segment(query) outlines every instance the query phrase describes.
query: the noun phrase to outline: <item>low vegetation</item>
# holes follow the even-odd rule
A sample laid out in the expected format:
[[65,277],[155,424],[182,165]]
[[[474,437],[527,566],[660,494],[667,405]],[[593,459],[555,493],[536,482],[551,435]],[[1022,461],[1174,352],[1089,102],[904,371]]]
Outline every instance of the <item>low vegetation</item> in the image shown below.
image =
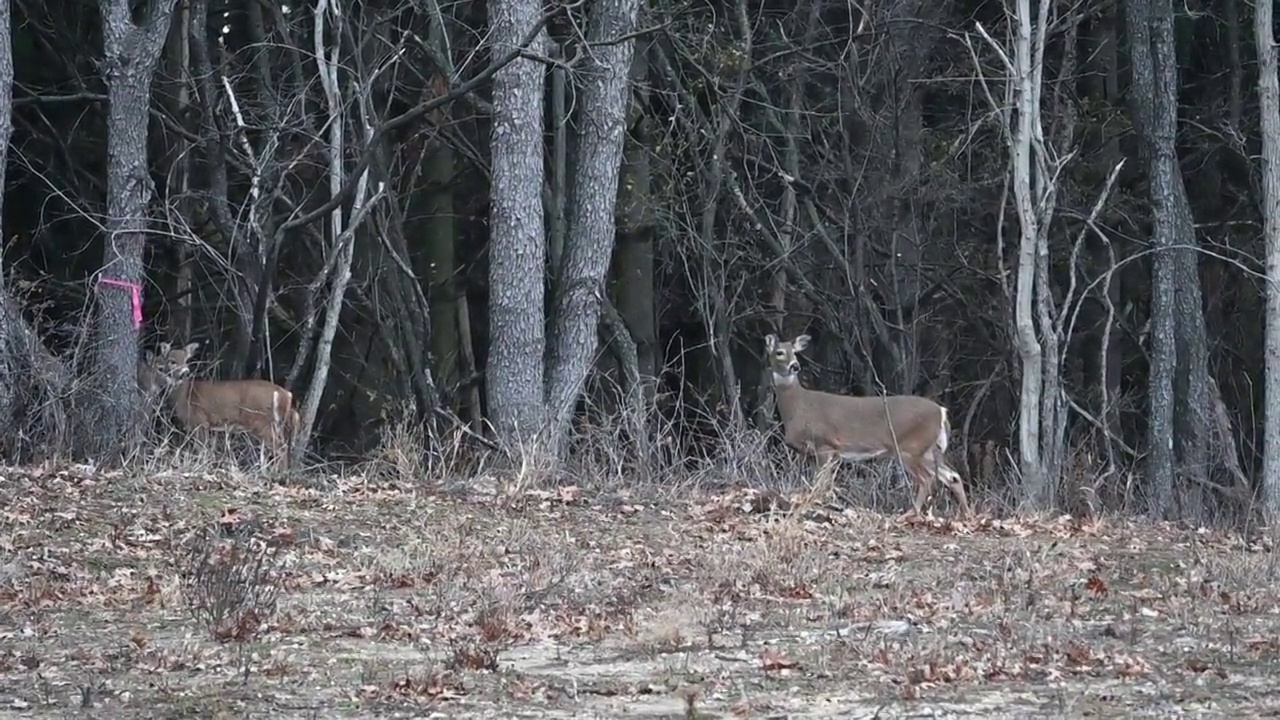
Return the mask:
[[[1021,516],[978,502],[979,518],[960,522],[944,496],[923,520],[898,514],[910,502],[904,482],[853,477],[852,470],[813,486],[813,471],[756,456],[756,474],[733,487],[710,472],[617,483],[603,470],[566,481],[475,462],[464,477],[445,471],[457,458],[411,452],[412,433],[391,434],[377,461],[297,482],[229,469],[165,451],[147,467],[120,473],[56,464],[0,472],[0,705],[25,717],[63,717],[83,710],[101,717],[477,717],[649,718],[884,717],[938,713],[1000,717],[1136,716],[1152,713],[1226,714],[1275,702],[1274,662],[1280,649],[1280,566],[1265,537],[1121,519]],[[847,486],[875,492],[880,483],[890,488],[878,497],[846,497]]]

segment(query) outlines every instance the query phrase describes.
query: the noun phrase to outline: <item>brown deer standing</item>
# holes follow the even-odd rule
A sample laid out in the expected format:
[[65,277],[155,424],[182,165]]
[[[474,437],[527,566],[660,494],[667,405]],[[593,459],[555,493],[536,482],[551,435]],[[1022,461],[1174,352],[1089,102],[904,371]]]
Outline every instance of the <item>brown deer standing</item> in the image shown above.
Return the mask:
[[224,430],[242,430],[248,432],[274,451],[283,468],[288,469],[290,452],[298,424],[298,414],[293,408],[292,393],[266,380],[207,381],[191,379],[190,360],[199,347],[199,343],[191,343],[181,348],[173,348],[166,342],[160,345],[158,356],[147,352],[138,371],[138,383],[145,396],[152,398],[163,395],[184,427],[191,431]]
[[800,364],[796,356],[811,342],[809,335],[800,335],[791,342],[780,342],[774,334],[766,336],[766,346],[777,404],[782,420],[786,444],[799,451],[815,455],[821,466],[836,459],[857,462],[886,457],[898,457],[917,488],[913,504],[915,514],[919,514],[937,478],[951,491],[967,518],[973,515],[967,500],[961,476],[948,465],[945,458],[950,430],[946,409],[929,399],[917,396],[853,397],[806,389],[799,383]]

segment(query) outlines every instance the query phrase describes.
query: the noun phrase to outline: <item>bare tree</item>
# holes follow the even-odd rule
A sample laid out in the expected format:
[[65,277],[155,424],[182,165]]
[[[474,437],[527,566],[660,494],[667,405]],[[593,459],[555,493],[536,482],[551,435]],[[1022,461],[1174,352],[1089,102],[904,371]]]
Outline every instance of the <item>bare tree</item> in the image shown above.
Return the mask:
[[[330,211],[330,239],[329,260],[333,268],[323,324],[316,348],[316,365],[299,417],[300,423],[292,450],[293,465],[301,460],[309,440],[329,373],[333,344],[347,289],[351,279],[356,235],[370,209],[382,196],[381,183],[376,196],[369,196],[369,169],[365,168],[358,176],[349,221],[345,220],[342,208],[337,206]],[[320,0],[314,14],[315,30],[314,34],[315,56],[328,112],[328,189],[332,198],[342,193],[346,176],[344,172],[347,98],[343,97],[339,80],[339,69],[346,19],[340,6],[328,0]],[[367,143],[373,139],[373,123],[367,90],[358,90],[355,100],[357,119],[354,124],[360,128],[360,137]],[[365,78],[362,85],[367,86],[374,78]],[[326,19],[332,20],[332,28],[326,28]]]
[[555,447],[567,428],[567,422],[580,394],[597,347],[597,326],[605,293],[604,282],[615,243],[615,211],[625,135],[634,40],[630,37],[635,28],[640,0],[601,0],[594,5],[587,34],[586,60],[581,71],[582,82],[581,103],[574,127],[575,162],[568,213],[567,247],[557,278],[547,395]]
[[[1178,295],[1195,294],[1195,313],[1199,313],[1198,277],[1178,271],[1179,254],[1192,252],[1190,261],[1194,270],[1194,233],[1176,152],[1178,80],[1173,44],[1173,10],[1168,0],[1125,0],[1132,61],[1131,112],[1145,142],[1150,175],[1149,188],[1154,223],[1152,242],[1154,251],[1150,325],[1151,367],[1148,385],[1148,477],[1151,488],[1151,509],[1158,515],[1171,517],[1176,513],[1175,474],[1179,468],[1194,468],[1202,473],[1203,453],[1184,454],[1179,465],[1175,448],[1175,404],[1178,391],[1177,375],[1181,366],[1193,378],[1201,373],[1189,367],[1196,357],[1178,357],[1181,350],[1195,351],[1189,344],[1181,348],[1177,338],[1179,321],[1195,322],[1188,318],[1179,318]],[[1192,406],[1198,407],[1209,398],[1196,398],[1190,386],[1182,388]]]
[[[1048,269],[1049,233],[1056,208],[1058,173],[1070,156],[1061,150],[1070,145],[1069,138],[1056,149],[1046,138],[1041,109],[1044,80],[1044,54],[1047,28],[1052,21],[1049,0],[1041,0],[1033,16],[1030,0],[1017,0],[1013,12],[1013,50],[1012,57],[978,24],[978,30],[1001,59],[1010,78],[1007,93],[1013,108],[998,103],[988,90],[987,97],[994,110],[1003,114],[1003,129],[1009,149],[1011,179],[1020,232],[1017,256],[1014,307],[1014,327],[1021,372],[1018,424],[1018,442],[1024,501],[1036,509],[1054,506],[1062,441],[1062,396],[1060,372],[1061,328],[1055,326],[1052,285]],[[1016,121],[1010,117],[1011,110],[1016,111]]]
[[1276,41],[1273,26],[1273,3],[1263,0],[1255,5],[1255,32],[1258,55],[1262,153],[1261,160],[1263,203],[1262,211],[1266,249],[1265,295],[1266,299],[1265,342],[1265,421],[1263,475],[1262,482],[1265,507],[1273,526],[1280,518],[1280,83],[1277,79],[1278,66]]
[[87,453],[103,458],[127,452],[136,439],[138,397],[133,380],[137,372],[144,243],[147,236],[147,212],[153,189],[148,174],[148,133],[152,83],[160,53],[166,39],[176,0],[148,0],[139,22],[135,22],[130,0],[100,0],[103,28],[104,56],[100,67],[108,89],[107,234],[101,274],[96,281],[97,308],[94,346],[96,378],[88,404],[99,411],[86,413],[93,423],[85,427]]
[[[491,145],[492,167],[489,268],[491,347],[486,371],[488,411],[497,434],[506,440],[525,441],[541,431],[546,417],[544,398],[544,268],[546,248],[541,190],[544,181],[543,128],[544,69],[536,59],[521,56],[494,74]],[[539,22],[542,4],[536,0],[491,0],[488,9],[495,59],[521,46],[524,33]]]

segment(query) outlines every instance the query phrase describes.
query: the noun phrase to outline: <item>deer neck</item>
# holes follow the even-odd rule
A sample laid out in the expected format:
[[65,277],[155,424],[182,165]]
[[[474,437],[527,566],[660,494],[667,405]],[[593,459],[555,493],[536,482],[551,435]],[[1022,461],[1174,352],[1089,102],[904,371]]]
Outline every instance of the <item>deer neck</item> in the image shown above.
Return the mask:
[[784,376],[773,373],[773,384],[777,406],[784,424],[789,424],[794,417],[805,391],[801,386],[797,375]]
[[189,378],[180,381],[170,387],[166,395],[170,406],[181,413],[187,408],[193,387],[193,381]]

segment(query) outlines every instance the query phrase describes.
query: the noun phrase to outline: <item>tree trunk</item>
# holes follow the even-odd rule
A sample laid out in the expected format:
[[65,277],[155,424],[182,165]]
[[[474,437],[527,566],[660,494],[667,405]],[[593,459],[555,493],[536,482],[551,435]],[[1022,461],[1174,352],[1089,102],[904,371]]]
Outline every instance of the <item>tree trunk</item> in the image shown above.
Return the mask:
[[1266,248],[1266,279],[1265,382],[1265,417],[1263,474],[1262,481],[1265,509],[1271,526],[1280,526],[1280,404],[1280,83],[1277,79],[1278,66],[1276,45],[1273,27],[1273,3],[1265,1],[1256,4],[1255,29],[1259,68],[1259,87],[1262,137],[1261,169],[1263,190],[1263,217]]
[[1034,300],[1037,254],[1042,236],[1033,185],[1040,185],[1033,180],[1033,138],[1040,100],[1039,72],[1033,67],[1032,46],[1032,18],[1029,0],[1017,0],[1014,62],[1017,105],[1017,127],[1011,129],[1013,186],[1020,228],[1016,281],[1015,326],[1018,353],[1021,363],[1021,390],[1019,408],[1019,448],[1024,497],[1030,499],[1040,497],[1051,480],[1046,475],[1041,456],[1041,404],[1043,388],[1043,348],[1037,332]]
[[[1152,208],[1156,223],[1152,233],[1153,259],[1151,310],[1151,374],[1148,379],[1149,408],[1147,438],[1149,456],[1147,470],[1153,513],[1162,516],[1174,515],[1174,377],[1178,363],[1174,323],[1174,244],[1184,237],[1179,231],[1179,195],[1174,186],[1181,185],[1174,145],[1176,126],[1176,70],[1160,60],[1162,67],[1157,69],[1155,21],[1158,15],[1172,13],[1165,0],[1127,0],[1125,7],[1128,12],[1130,58],[1133,62],[1130,110],[1146,144]],[[1170,100],[1170,81],[1175,95]]]
[[[1176,153],[1176,139],[1179,89],[1177,61],[1174,46],[1173,13],[1171,8],[1160,24],[1162,41],[1157,44],[1157,68],[1164,88],[1161,112],[1167,116],[1162,122],[1168,126],[1169,151],[1163,161],[1168,164],[1160,183],[1169,181],[1171,193],[1167,207],[1156,206],[1153,212],[1170,214],[1174,240],[1173,256],[1174,336],[1176,345],[1175,406],[1175,433],[1178,458],[1178,477],[1182,479],[1177,516],[1195,522],[1205,522],[1207,493],[1209,489],[1210,443],[1213,436],[1214,393],[1209,364],[1209,347],[1200,278],[1198,245],[1192,212]],[[1234,448],[1218,443],[1215,458],[1234,455]]]
[[655,389],[654,379],[658,371],[658,346],[654,264],[655,221],[652,202],[650,157],[652,140],[647,95],[647,54],[634,52],[631,73],[632,98],[628,113],[628,126],[632,129],[625,138],[618,201],[619,235],[614,257],[615,296],[618,313],[635,344],[637,369],[644,392],[651,397]]
[[[369,198],[368,189],[370,170],[366,169],[358,176],[350,220],[344,222],[342,207],[334,208],[330,215],[331,250],[337,257],[325,306],[325,320],[316,343],[316,365],[303,403],[299,411],[299,425],[294,438],[290,466],[297,467],[304,458],[327,382],[333,344],[347,289],[351,279],[356,233],[370,209],[380,198],[380,194]],[[331,197],[340,194],[344,183],[345,107],[339,82],[340,40],[344,35],[345,18],[340,7],[331,4],[329,0],[320,0],[315,11],[315,50],[320,80],[326,98],[329,115],[328,149],[329,153],[328,181]],[[358,104],[358,120],[354,124],[362,128],[362,140],[369,143],[374,135],[367,99],[362,99]],[[326,18],[332,19],[334,40],[331,47],[325,25]]]
[[120,458],[138,442],[139,395],[136,388],[139,328],[134,315],[140,312],[144,244],[147,236],[147,211],[153,188],[148,173],[148,140],[150,90],[176,0],[150,0],[142,24],[134,24],[129,0],[100,0],[103,21],[104,57],[101,67],[108,90],[108,146],[107,239],[101,271],[94,287],[97,299],[95,350],[95,379],[89,404],[97,411],[86,414],[84,453],[100,460]]
[[457,305],[465,300],[460,294],[457,281],[456,230],[452,184],[454,172],[454,153],[445,138],[438,136],[427,149],[424,172],[426,187],[419,191],[423,196],[425,222],[420,223],[424,236],[415,239],[421,243],[425,278],[429,284],[430,342],[434,376],[438,386],[448,393],[450,406],[456,413],[466,403],[457,394],[464,379],[460,369],[461,352],[461,335],[458,327],[459,317]]
[[552,415],[554,439],[562,439],[597,350],[597,328],[605,292],[604,283],[615,242],[615,210],[625,134],[634,39],[615,41],[634,32],[640,0],[600,0],[592,9],[587,41],[597,44],[583,62],[581,108],[574,124],[574,169],[568,213],[569,226],[562,272],[557,283],[547,391],[548,407]]
[[[541,431],[545,417],[544,392],[544,282],[546,243],[541,193],[544,180],[543,123],[544,73],[541,63],[521,56],[494,74],[491,142],[492,174],[490,218],[490,348],[486,376],[489,417],[500,440],[522,444]],[[488,8],[495,60],[514,50],[539,19],[542,3],[535,0],[490,0]]]

